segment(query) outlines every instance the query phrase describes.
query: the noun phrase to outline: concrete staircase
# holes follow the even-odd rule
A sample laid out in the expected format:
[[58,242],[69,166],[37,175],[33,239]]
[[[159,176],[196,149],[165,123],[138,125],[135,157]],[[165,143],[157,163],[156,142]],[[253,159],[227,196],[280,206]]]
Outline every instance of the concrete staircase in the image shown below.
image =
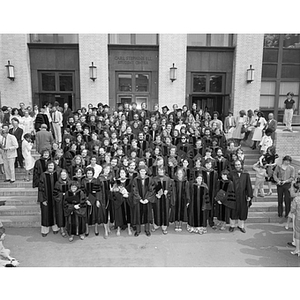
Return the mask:
[[[40,208],[37,202],[37,188],[33,189],[32,186],[32,175],[30,175],[30,182],[24,181],[25,173],[24,169],[19,169],[19,167],[16,171],[16,180],[14,184],[4,182],[6,176],[2,174],[0,176],[0,200],[5,201],[5,205],[0,207],[0,219],[5,227],[40,227]],[[33,149],[32,154],[35,159],[37,159],[41,156]]]
[[[278,217],[277,208],[277,189],[275,184],[272,184],[272,196],[258,197],[252,199],[252,205],[249,209],[247,223],[281,223],[284,219]],[[244,169],[248,171],[250,175],[253,188],[255,181],[255,172],[252,168],[253,164],[257,162],[260,155],[258,150],[253,150],[244,144],[242,144],[242,148],[244,152],[245,156],[245,162]],[[269,190],[267,184],[265,184],[264,187],[265,194],[267,194]]]
[[[13,184],[2,182],[5,178],[4,175],[0,175],[0,201],[5,199],[6,203],[5,206],[0,206],[0,219],[4,224],[5,227],[40,227],[40,208],[37,202],[37,189],[32,189],[32,182],[27,182],[23,181],[24,175],[24,170],[16,169],[16,182]],[[252,200],[252,205],[249,211],[247,223],[278,223],[284,221],[277,216],[277,196],[276,185],[272,186],[273,195],[263,198],[259,197]],[[250,174],[253,185],[255,181],[255,173],[252,169],[252,165],[257,161],[260,155],[258,151],[250,149],[247,145],[242,145],[246,157],[245,164],[245,168]],[[40,156],[33,149],[33,155],[36,159]],[[266,194],[268,191],[268,186],[264,185]]]

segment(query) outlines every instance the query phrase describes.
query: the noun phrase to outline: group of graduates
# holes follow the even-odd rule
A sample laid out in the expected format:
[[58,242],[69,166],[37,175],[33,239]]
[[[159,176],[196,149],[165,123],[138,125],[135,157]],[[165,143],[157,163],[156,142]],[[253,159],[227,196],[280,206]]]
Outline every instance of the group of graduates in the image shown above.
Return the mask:
[[219,114],[214,111],[212,119],[209,113],[200,113],[197,109],[184,111],[174,106],[174,111],[168,114],[168,107],[163,107],[161,114],[156,106],[153,112],[148,111],[144,103],[139,111],[134,102],[131,108],[121,106],[110,115],[106,106],[99,104],[97,108],[91,107],[72,112],[64,123],[62,144],[53,143],[51,150],[45,148],[41,153],[41,158],[36,161],[33,172],[33,187],[38,187],[38,199],[41,209],[41,234],[46,237],[51,226],[54,234],[60,231],[62,236],[69,236],[69,240],[73,241],[75,235],[82,239],[89,234],[90,227],[94,226],[94,234],[99,236],[99,225],[104,224],[104,238],[108,238],[111,228],[116,229],[116,235],[120,235],[122,230],[127,229],[129,235],[139,236],[143,224],[147,236],[159,228],[167,235],[169,223],[175,223],[175,232],[182,232],[182,224],[187,222],[187,231],[205,235],[208,225],[215,229],[226,230],[226,224],[230,224],[229,231],[234,231],[236,227],[245,232],[244,222],[247,218],[248,208],[251,204],[252,188],[249,174],[243,170],[244,157],[240,147],[235,147],[233,142],[228,143],[222,130],[222,122],[218,118]]

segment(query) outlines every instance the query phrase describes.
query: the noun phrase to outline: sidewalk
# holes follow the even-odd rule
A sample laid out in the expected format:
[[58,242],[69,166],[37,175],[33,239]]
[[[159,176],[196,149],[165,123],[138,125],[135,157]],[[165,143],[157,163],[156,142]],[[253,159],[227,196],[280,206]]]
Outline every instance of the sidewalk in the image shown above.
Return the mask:
[[246,224],[247,233],[243,234],[238,229],[234,233],[215,231],[208,227],[208,233],[204,235],[190,234],[185,229],[180,233],[176,233],[172,224],[168,230],[168,235],[163,235],[160,229],[147,238],[143,232],[139,237],[128,236],[126,231],[122,231],[121,236],[117,237],[114,230],[106,241],[102,236],[103,232],[102,227],[99,236],[95,236],[92,230],[89,237],[82,241],[77,238],[71,243],[67,239],[51,233],[45,238],[41,236],[38,228],[7,228],[5,246],[11,250],[11,255],[19,260],[21,267],[70,267],[74,266],[99,267],[152,267],[156,266],[165,267],[197,267],[201,266],[212,267],[300,267],[300,258],[291,254],[293,248],[287,247],[287,242],[292,240],[292,230],[285,230],[283,224]]

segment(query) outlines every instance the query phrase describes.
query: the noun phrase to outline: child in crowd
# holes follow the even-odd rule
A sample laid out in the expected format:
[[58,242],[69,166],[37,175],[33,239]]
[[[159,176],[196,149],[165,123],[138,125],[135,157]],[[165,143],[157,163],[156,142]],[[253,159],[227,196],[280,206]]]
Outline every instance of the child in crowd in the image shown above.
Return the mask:
[[259,161],[253,165],[253,169],[255,172],[256,177],[254,190],[253,194],[257,199],[258,195],[258,189],[260,192],[260,196],[262,197],[266,196],[265,195],[263,187],[265,179],[266,175],[267,177],[266,169],[262,166],[261,166]]

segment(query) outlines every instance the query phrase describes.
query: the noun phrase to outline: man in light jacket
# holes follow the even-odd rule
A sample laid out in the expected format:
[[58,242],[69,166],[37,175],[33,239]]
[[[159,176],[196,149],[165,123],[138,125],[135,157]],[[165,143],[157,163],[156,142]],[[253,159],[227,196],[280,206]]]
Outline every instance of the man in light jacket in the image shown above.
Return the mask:
[[0,146],[3,151],[3,158],[5,175],[6,179],[3,181],[5,182],[15,183],[15,160],[17,156],[18,142],[15,136],[9,133],[9,129],[8,125],[3,125],[2,128],[2,142]]

